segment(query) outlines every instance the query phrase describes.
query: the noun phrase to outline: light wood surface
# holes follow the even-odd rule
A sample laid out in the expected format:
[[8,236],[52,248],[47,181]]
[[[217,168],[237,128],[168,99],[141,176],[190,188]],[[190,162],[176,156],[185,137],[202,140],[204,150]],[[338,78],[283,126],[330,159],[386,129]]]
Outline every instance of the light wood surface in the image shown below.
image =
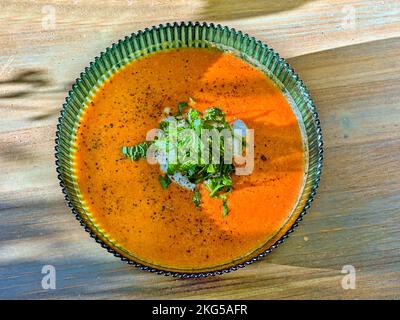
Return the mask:
[[[1,0],[0,8],[0,298],[25,299],[60,298],[106,298],[145,299],[149,298],[302,299],[308,298],[345,299],[375,298],[400,299],[400,1],[345,1],[339,0],[293,1],[208,1],[204,0],[186,1],[15,1]],[[161,23],[184,20],[218,22],[250,34],[270,45],[291,63],[309,88],[319,110],[325,142],[325,164],[320,189],[309,213],[287,242],[264,260],[246,268],[226,275],[198,280],[180,280],[141,272],[119,261],[93,241],[74,218],[64,202],[57,180],[54,163],[55,126],[60,108],[73,81],[95,56],[113,42],[142,28]],[[41,269],[45,264],[56,267],[56,290],[43,290]],[[356,289],[342,289],[342,267],[350,264],[356,268]],[[56,20],[48,20],[53,12]]]

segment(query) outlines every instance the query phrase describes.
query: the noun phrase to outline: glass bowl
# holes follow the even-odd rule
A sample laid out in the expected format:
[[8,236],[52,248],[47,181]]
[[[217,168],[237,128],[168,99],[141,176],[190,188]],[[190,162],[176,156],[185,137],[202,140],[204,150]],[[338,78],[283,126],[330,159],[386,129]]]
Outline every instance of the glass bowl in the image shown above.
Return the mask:
[[[94,59],[75,82],[64,103],[57,127],[56,138],[56,165],[61,187],[67,202],[73,213],[88,233],[103,247],[120,259],[143,270],[176,277],[193,278],[222,274],[242,268],[266,256],[290,235],[306,213],[316,193],[320,178],[323,158],[323,145],[319,118],[314,104],[306,87],[286,61],[265,44],[239,31],[224,26],[204,23],[183,23],[178,23],[161,25],[140,31],[115,43]],[[203,48],[212,47],[233,53],[264,72],[273,80],[287,97],[298,119],[303,136],[307,161],[305,171],[305,182],[296,207],[283,227],[261,247],[250,254],[217,268],[203,269],[171,269],[146,263],[127,251],[105,235],[91,218],[82,198],[74,171],[74,158],[76,134],[82,114],[96,92],[108,78],[120,68],[136,59],[158,51],[184,47]]]

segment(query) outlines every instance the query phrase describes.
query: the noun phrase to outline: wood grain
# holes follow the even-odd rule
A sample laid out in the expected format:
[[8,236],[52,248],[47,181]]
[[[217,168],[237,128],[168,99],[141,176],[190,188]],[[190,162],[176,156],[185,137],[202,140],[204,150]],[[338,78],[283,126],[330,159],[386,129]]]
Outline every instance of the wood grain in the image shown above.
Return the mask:
[[[24,299],[55,298],[183,299],[187,298],[280,299],[349,299],[400,299],[400,60],[400,5],[398,1],[311,1],[190,1],[80,1],[2,1],[0,5],[0,250],[0,298]],[[54,165],[54,142],[57,117],[71,83],[97,54],[116,40],[141,28],[165,22],[182,20],[213,21],[231,26],[248,33],[271,45],[291,63],[309,88],[320,112],[325,143],[325,164],[321,184],[315,203],[299,228],[285,244],[264,260],[242,270],[222,276],[198,280],[179,280],[141,272],[117,260],[89,238],[66,207],[58,185]],[[47,264],[54,265],[57,271],[57,290],[41,289],[41,267]],[[344,290],[341,285],[343,265],[353,265],[357,272],[356,290]],[[49,9],[54,8],[56,19],[54,29],[43,28],[43,22]],[[346,23],[349,12],[355,15],[355,25]]]

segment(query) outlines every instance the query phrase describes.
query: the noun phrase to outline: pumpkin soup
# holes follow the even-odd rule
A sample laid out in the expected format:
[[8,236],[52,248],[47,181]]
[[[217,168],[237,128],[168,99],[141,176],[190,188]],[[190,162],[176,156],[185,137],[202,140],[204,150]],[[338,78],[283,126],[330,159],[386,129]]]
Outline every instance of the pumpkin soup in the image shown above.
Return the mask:
[[[282,92],[264,73],[232,54],[213,49],[186,48],[169,50],[149,55],[134,61],[122,68],[107,80],[95,95],[82,116],[77,132],[75,166],[80,191],[93,220],[114,242],[144,263],[176,270],[212,269],[249,255],[275,235],[288,219],[301,191],[304,179],[305,156],[301,131],[296,116]],[[194,115],[208,128],[235,129],[235,124],[243,124],[254,131],[254,166],[250,175],[235,175],[235,165],[205,166],[163,170],[162,165],[149,164],[144,157],[147,133],[155,128],[161,128],[166,119],[172,118],[189,124]],[[191,185],[179,183],[182,176]],[[182,175],[177,179],[175,173]]]

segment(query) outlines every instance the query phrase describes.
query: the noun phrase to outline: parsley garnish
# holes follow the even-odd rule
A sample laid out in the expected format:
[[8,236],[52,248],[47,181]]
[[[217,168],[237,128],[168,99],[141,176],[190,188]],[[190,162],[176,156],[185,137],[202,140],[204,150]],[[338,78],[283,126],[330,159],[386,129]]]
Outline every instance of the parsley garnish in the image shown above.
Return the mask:
[[171,183],[172,182],[168,175],[162,176],[160,174],[159,179],[160,183],[163,189],[167,189],[168,187]]
[[146,141],[144,142],[142,142],[134,146],[130,147],[125,147],[127,146],[122,147],[122,152],[124,156],[130,158],[131,160],[135,160],[146,157],[146,155],[148,148],[150,145],[150,143]]
[[201,194],[199,189],[195,189],[193,194],[193,198],[192,199],[196,207],[200,207],[201,205]]
[[[222,130],[229,133],[233,138],[233,130],[225,118],[225,114],[221,109],[214,107],[205,110],[204,114],[190,107],[195,103],[191,98],[190,103],[182,102],[178,104],[178,111],[176,115],[167,117],[160,122],[160,133],[154,141],[144,142],[128,147],[122,147],[122,152],[125,157],[134,160],[146,157],[147,150],[151,147],[166,176],[160,176],[159,180],[163,189],[167,189],[170,184],[174,174],[179,173],[186,178],[189,183],[196,185],[203,183],[209,191],[210,197],[222,199],[222,212],[225,217],[229,212],[227,196],[233,189],[233,184],[231,176],[235,169],[231,161],[225,161],[225,139]],[[213,150],[213,141],[211,136],[203,137],[202,129],[218,132],[219,148]],[[193,197],[193,202],[197,207],[201,206],[201,195],[199,189],[195,187]],[[187,113],[183,111],[188,108]]]

